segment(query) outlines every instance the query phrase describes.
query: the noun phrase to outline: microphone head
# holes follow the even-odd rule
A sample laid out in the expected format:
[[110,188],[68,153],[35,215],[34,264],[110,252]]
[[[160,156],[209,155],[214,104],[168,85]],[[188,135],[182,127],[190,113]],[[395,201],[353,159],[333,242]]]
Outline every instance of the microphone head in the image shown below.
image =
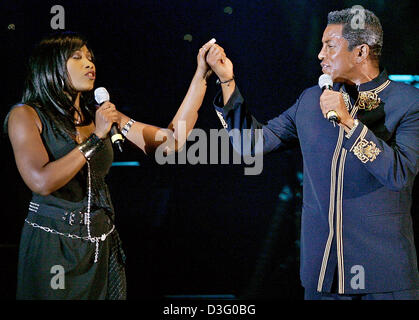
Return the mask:
[[333,86],[333,81],[329,74],[322,74],[319,78],[318,83],[319,87],[323,89],[324,88],[332,88]]
[[95,89],[94,93],[95,99],[98,104],[102,104],[102,103],[110,100],[110,96],[107,90],[103,87],[98,87],[100,88]]

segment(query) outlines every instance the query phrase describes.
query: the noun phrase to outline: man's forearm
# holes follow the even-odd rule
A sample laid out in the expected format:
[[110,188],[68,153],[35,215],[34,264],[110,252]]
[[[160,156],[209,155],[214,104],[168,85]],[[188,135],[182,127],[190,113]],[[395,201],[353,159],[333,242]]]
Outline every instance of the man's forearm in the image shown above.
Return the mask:
[[235,89],[235,80],[233,80],[227,83],[221,83],[221,85],[223,96],[223,102],[225,106],[229,100]]

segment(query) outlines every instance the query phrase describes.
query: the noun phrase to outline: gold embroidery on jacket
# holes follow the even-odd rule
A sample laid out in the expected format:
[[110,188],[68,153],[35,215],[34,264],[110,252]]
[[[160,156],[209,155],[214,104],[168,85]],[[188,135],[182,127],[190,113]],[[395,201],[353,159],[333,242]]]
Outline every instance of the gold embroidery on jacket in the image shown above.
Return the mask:
[[366,111],[370,111],[378,107],[381,102],[381,100],[378,96],[376,92],[372,91],[362,91],[364,92],[359,92],[359,109],[365,109]]
[[368,141],[362,138],[354,147],[353,149],[353,153],[361,160],[361,162],[365,163],[369,161],[373,162],[381,151],[378,147],[376,147],[375,143],[371,141]]
[[390,80],[386,80],[383,84],[376,88],[372,90],[366,91],[361,91],[359,92],[358,101],[358,105],[359,109],[364,109],[362,110],[370,111],[375,109],[380,105],[381,101],[382,100],[378,97],[378,93],[385,89],[390,83]]

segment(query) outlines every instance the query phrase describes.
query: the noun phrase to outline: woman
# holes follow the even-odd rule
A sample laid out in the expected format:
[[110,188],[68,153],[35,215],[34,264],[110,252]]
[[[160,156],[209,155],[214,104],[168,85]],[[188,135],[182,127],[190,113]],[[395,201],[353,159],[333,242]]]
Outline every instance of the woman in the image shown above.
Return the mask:
[[155,140],[155,133],[167,135],[170,130],[173,146],[170,151],[174,151],[186,142],[177,139],[177,123],[182,120],[188,131],[193,128],[206,90],[206,79],[210,72],[205,61],[205,54],[214,41],[207,42],[199,51],[197,58],[197,69],[185,98],[169,127],[164,129],[137,122],[118,112],[112,103],[106,102],[96,110],[96,106],[87,103],[94,85],[96,74],[93,55],[84,38],[74,33],[65,32],[43,39],[28,62],[30,68],[21,103],[12,107],[5,121],[6,127],[12,146],[18,170],[27,186],[32,190],[33,195],[22,232],[19,253],[17,299],[126,299],[126,284],[124,266],[124,256],[118,234],[114,226],[114,211],[106,184],[104,179],[113,161],[113,148],[107,136],[113,122],[119,123],[125,135],[129,132],[130,139],[146,152],[151,152],[163,142]]

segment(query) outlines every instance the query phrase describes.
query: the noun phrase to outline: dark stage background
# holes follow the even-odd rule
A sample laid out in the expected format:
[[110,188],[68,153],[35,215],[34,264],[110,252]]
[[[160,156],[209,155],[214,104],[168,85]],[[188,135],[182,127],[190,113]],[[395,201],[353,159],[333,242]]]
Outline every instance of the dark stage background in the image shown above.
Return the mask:
[[[116,107],[136,120],[165,127],[173,117],[185,94],[195,69],[197,49],[214,36],[233,62],[237,83],[257,119],[267,121],[291,106],[303,89],[316,84],[321,71],[317,57],[328,12],[359,4],[374,11],[381,20],[384,31],[384,49],[382,63],[391,74],[419,74],[417,50],[419,46],[417,12],[412,1],[258,1],[199,1],[57,1],[31,1],[3,0],[0,4],[2,70],[0,103],[2,120],[11,105],[19,101],[25,74],[25,65],[35,43],[51,31],[51,6],[58,4],[65,8],[65,29],[82,32],[89,38],[97,60],[97,86],[106,86]],[[117,223],[127,256],[128,299],[156,298],[184,295],[215,295],[219,298],[238,297],[289,299],[302,299],[302,293],[298,275],[301,158],[298,148],[265,156],[263,174],[256,176],[244,176],[244,165],[159,165],[126,143],[124,154],[115,153],[115,161],[139,161],[140,167],[112,167],[108,180],[117,215]],[[0,251],[0,298],[15,299],[17,253],[20,234],[31,193],[18,175],[9,141],[3,136],[1,140],[1,173],[2,177]],[[196,127],[206,130],[222,128],[211,104],[218,88],[213,77],[210,82]],[[416,186],[413,213],[416,231],[418,223],[418,190]]]

